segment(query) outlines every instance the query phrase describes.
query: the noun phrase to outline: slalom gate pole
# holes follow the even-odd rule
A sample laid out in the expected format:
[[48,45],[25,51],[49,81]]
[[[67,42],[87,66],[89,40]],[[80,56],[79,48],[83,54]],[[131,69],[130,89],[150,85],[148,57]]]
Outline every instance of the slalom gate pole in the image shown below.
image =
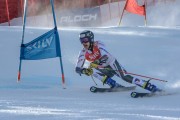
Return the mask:
[[152,79],[150,80],[155,80],[163,82],[168,82],[168,81],[156,78],[146,76],[133,73],[126,72],[122,71],[119,71],[127,74],[128,74],[142,77]]
[[123,11],[120,17],[120,19],[118,23],[118,26],[122,25],[121,24],[122,19],[124,14],[125,9],[127,5],[128,0],[126,0],[126,2],[124,6]]
[[144,1],[145,11],[145,17],[144,15],[145,19],[145,26],[147,26],[147,14],[146,13],[147,1],[146,0]]
[[[60,62],[61,74],[62,79],[62,83],[63,89],[66,89],[65,84],[65,80],[64,73],[62,60],[62,56],[59,57]],[[55,29],[58,31],[57,26],[55,13],[54,8],[54,0],[50,0],[50,1],[52,8],[53,17]],[[60,56],[61,54],[61,49],[60,51]],[[58,36],[59,38],[59,33]],[[60,41],[59,40],[59,42],[60,42]]]
[[9,7],[8,0],[6,0],[6,10],[8,22],[9,27],[10,25],[10,20],[9,11]]
[[[21,46],[24,42],[24,38],[25,30],[26,21],[27,9],[27,2],[29,1],[25,0],[24,5],[24,10],[23,23],[23,30],[22,39]],[[17,82],[19,82],[21,77],[21,67],[22,61],[20,57],[19,67],[18,76]],[[21,51],[20,50],[20,52],[21,52]]]

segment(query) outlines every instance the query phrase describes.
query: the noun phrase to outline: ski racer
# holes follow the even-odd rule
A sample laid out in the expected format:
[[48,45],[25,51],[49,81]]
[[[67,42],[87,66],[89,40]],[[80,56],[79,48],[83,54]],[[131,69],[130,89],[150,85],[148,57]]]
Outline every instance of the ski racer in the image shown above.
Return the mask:
[[[130,83],[134,84],[152,92],[155,92],[159,89],[154,85],[152,84],[148,81],[143,80],[135,77],[128,74],[126,74],[126,71],[119,63],[106,49],[103,43],[99,41],[94,41],[94,35],[92,31],[86,30],[84,31],[82,31],[79,36],[80,41],[83,46],[83,49],[80,51],[78,59],[75,70],[79,75],[84,74],[88,76],[92,76],[100,80],[103,84],[107,84],[111,87],[109,88],[123,87],[114,80],[111,78],[115,75],[121,78],[127,82]],[[90,67],[87,68],[83,67],[86,59],[88,61],[90,62]]]

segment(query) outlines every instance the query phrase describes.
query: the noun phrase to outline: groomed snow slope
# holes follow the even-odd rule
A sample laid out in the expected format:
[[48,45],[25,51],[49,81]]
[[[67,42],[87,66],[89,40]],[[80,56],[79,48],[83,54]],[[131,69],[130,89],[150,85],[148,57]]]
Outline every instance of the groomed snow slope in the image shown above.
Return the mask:
[[[130,92],[119,92],[98,94],[91,93],[88,88],[94,84],[90,77],[80,76],[74,72],[74,69],[78,54],[82,47],[78,39],[78,33],[84,29],[60,29],[59,31],[61,42],[62,55],[65,74],[66,86],[67,89],[62,89],[60,75],[60,66],[58,58],[36,61],[23,61],[22,66],[22,78],[20,83],[16,83],[19,60],[19,54],[22,32],[22,28],[16,27],[0,27],[0,57],[1,55],[0,64],[0,120],[28,120],[32,119],[41,120],[59,120],[63,119],[84,120],[163,120],[180,120],[180,106],[179,102],[180,96],[179,89],[180,91],[180,62],[179,64],[180,56],[180,28],[137,27],[105,28],[89,28],[94,32],[96,40],[100,40],[105,43],[107,48],[117,59],[126,70],[130,72],[155,77],[161,79],[168,80],[167,83],[156,81],[151,81],[161,88],[172,94],[167,96],[159,96],[148,98],[142,98],[134,99],[130,97]],[[50,29],[40,29],[26,28],[25,42],[28,42]],[[116,81],[124,85],[130,86],[131,85],[118,78],[114,77]],[[145,91],[142,89],[137,87],[136,91]],[[97,79],[98,86],[103,86]]]

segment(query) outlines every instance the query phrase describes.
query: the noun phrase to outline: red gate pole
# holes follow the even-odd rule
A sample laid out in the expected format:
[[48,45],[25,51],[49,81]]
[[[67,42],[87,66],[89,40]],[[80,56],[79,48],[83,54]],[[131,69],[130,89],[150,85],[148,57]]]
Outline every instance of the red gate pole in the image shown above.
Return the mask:
[[8,20],[8,24],[10,27],[10,20],[9,13],[8,0],[6,0],[6,11]]

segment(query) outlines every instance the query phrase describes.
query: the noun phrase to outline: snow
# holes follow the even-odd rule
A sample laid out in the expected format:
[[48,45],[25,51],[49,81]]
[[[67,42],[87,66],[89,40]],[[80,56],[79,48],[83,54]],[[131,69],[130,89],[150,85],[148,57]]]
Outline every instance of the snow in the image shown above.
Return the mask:
[[[74,72],[75,65],[79,51],[82,47],[78,39],[78,33],[84,29],[59,29],[59,31],[61,42],[62,56],[64,68],[66,84],[66,89],[62,89],[60,75],[59,59],[57,58],[35,61],[22,61],[22,80],[18,83],[16,82],[19,60],[19,54],[22,32],[22,27],[4,27],[4,26],[0,28],[0,54],[1,58],[0,67],[0,120],[7,120],[11,119],[16,120],[28,120],[32,119],[41,120],[59,120],[63,119],[84,120],[129,120],[133,119],[142,120],[180,120],[180,106],[179,102],[180,94],[179,92],[180,88],[180,66],[179,62],[180,40],[180,29],[177,27],[170,28],[166,27],[123,27],[119,28],[115,27],[107,28],[89,28],[94,32],[96,40],[100,40],[105,43],[107,48],[118,60],[125,69],[130,72],[155,77],[169,81],[166,83],[153,80],[151,82],[164,89],[172,95],[163,96],[159,96],[148,98],[142,98],[134,99],[129,96],[132,91],[108,93],[90,93],[89,88],[94,84],[90,77],[80,76]],[[44,29],[26,28],[25,43],[42,34],[50,29]],[[131,85],[118,78],[114,77],[115,81],[127,86]],[[102,83],[97,80],[96,81],[100,87],[108,87],[106,86],[102,86]],[[146,91],[137,87],[135,91]]]
[[[180,96],[180,62],[179,64],[180,56],[180,32],[179,21],[180,15],[179,8],[179,4],[167,4],[162,6],[159,3],[159,6],[154,6],[156,9],[147,8],[148,14],[148,27],[140,26],[144,24],[143,19],[136,15],[129,14],[123,19],[121,27],[110,27],[108,26],[116,26],[119,19],[115,19],[103,24],[103,25],[108,27],[96,28],[58,28],[59,32],[62,52],[62,57],[65,76],[66,89],[63,89],[61,82],[61,75],[59,59],[55,58],[35,61],[22,61],[21,81],[17,83],[17,77],[19,62],[20,49],[22,34],[22,26],[13,26],[9,27],[5,26],[0,26],[0,100],[0,120],[33,120],[31,119],[40,120],[133,120],[180,120],[180,106],[179,102]],[[162,82],[155,80],[151,80],[152,83],[165,90],[170,95],[162,96],[157,96],[146,98],[131,98],[129,94],[133,91],[102,93],[92,93],[88,90],[91,86],[95,85],[91,78],[84,75],[80,76],[74,71],[78,54],[82,47],[78,37],[80,32],[85,29],[88,29],[93,31],[95,35],[95,39],[104,42],[107,48],[117,59],[120,63],[128,72],[156,78],[169,81],[167,82]],[[25,43],[30,41],[51,29],[49,28],[34,28],[27,26],[25,33]],[[22,18],[12,20],[12,25],[21,25]],[[119,78],[113,77],[119,83],[126,86],[132,86]],[[95,79],[99,87],[109,87],[105,85],[103,86],[101,82]],[[135,91],[144,92],[148,92],[141,88],[137,87]],[[38,16],[40,22],[44,25],[44,18]],[[29,24],[34,21],[29,18]],[[88,66],[87,62],[84,66]],[[165,6],[167,9],[164,11]]]

